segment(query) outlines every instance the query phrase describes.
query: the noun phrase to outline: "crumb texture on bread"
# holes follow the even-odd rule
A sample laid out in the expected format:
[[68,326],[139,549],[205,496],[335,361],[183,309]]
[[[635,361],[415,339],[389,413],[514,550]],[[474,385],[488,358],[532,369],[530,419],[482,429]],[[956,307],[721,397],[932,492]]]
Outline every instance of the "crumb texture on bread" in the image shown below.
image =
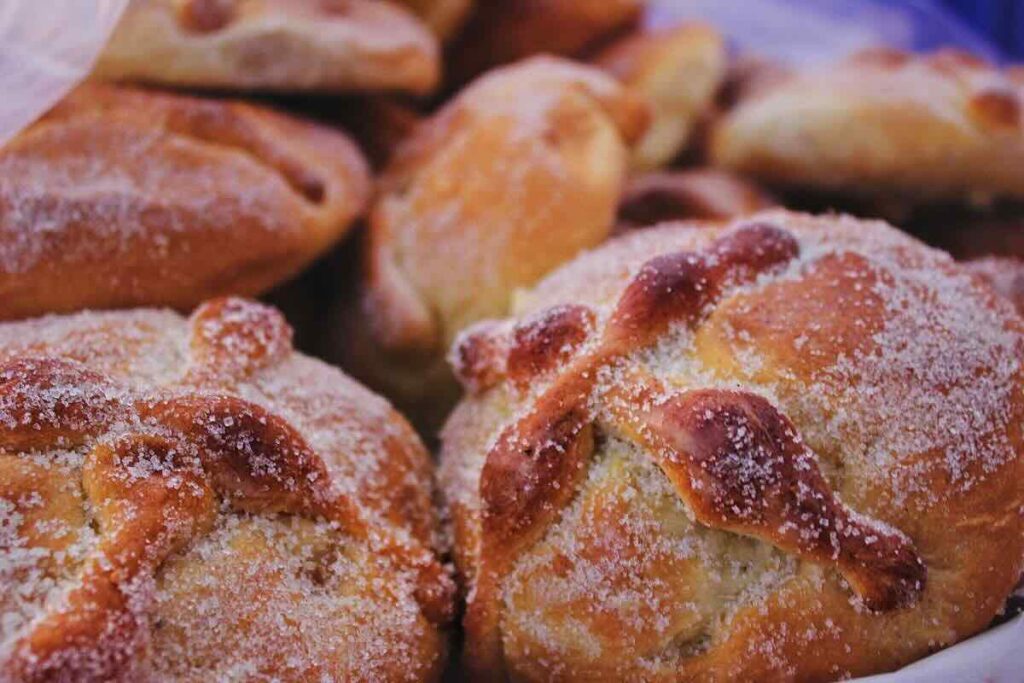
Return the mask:
[[771,211],[717,226],[672,223],[623,236],[567,264],[518,299],[513,318],[472,326],[453,345],[452,362],[468,393],[443,432],[441,478],[453,524],[457,566],[468,590],[466,664],[479,675],[531,680],[617,678],[652,680],[829,680],[890,670],[985,628],[1020,576],[1022,550],[1022,359],[1024,325],[1007,304],[955,263],[883,223]]
[[408,425],[385,402],[335,370],[291,351],[291,330],[274,309],[243,299],[217,299],[199,308],[190,319],[155,309],[54,317],[0,325],[0,569],[6,589],[0,599],[0,678],[6,681],[76,680],[434,680],[444,665],[445,644],[441,628],[451,615],[451,583],[438,560],[428,455]]
[[295,274],[343,236],[369,200],[370,180],[367,164],[354,144],[343,134],[262,108],[232,101],[207,100],[106,85],[84,85],[0,150],[0,320],[94,308],[115,308],[162,304],[187,311],[213,295],[257,295]]
[[183,87],[231,90],[308,91],[343,92],[373,90],[391,90],[424,94],[435,88],[441,75],[438,41],[418,19],[400,5],[380,0],[132,0],[96,65],[94,75],[101,79]]

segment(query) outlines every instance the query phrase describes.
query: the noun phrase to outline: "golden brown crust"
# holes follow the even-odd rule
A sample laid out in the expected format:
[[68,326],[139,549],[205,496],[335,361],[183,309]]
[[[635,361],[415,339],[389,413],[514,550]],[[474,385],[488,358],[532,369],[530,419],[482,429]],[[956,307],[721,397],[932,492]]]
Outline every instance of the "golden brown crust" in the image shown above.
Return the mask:
[[618,210],[618,230],[623,231],[675,220],[699,220],[720,221],[738,217],[777,205],[773,197],[755,184],[731,173],[709,168],[688,170],[653,172],[632,177],[625,188]]
[[[504,314],[517,287],[529,285],[580,250],[600,243],[612,230],[615,207],[625,179],[629,143],[639,138],[646,121],[646,109],[611,78],[592,68],[553,58],[537,58],[487,74],[417,129],[401,147],[381,177],[371,216],[364,256],[366,270],[358,321],[349,323],[345,367],[386,394],[415,417],[420,413],[416,404],[446,408],[438,393],[448,399],[453,381],[443,362],[444,351],[459,330],[481,318]],[[406,380],[419,395],[402,395]]]
[[715,130],[711,154],[716,163],[778,185],[857,194],[889,196],[908,193],[917,199],[997,197],[1024,197],[1024,91],[1011,76],[969,54],[947,50],[919,57],[889,49],[864,51],[832,67],[797,73],[759,90],[729,113]]
[[132,0],[95,68],[95,75],[102,79],[183,87],[233,90],[328,91],[397,90],[422,94],[434,89],[439,79],[439,50],[434,36],[409,13],[395,4],[378,0]]
[[656,30],[642,29],[615,42],[595,56],[593,63],[607,71],[647,100],[651,106],[652,122],[647,132],[634,149],[632,164],[635,169],[648,170],[664,166],[679,156],[689,143],[699,121],[711,111],[717,94],[725,79],[727,68],[726,46],[720,34],[710,26],[695,24],[683,24]]
[[521,298],[520,315],[553,343],[537,346],[532,378],[511,377],[509,362],[518,345],[515,321],[483,323],[461,336],[452,359],[471,392],[444,429],[441,473],[454,524],[457,563],[468,589],[466,661],[477,675],[520,679],[825,680],[888,670],[981,629],[1000,608],[1021,570],[1022,435],[1023,325],[1007,306],[946,257],[879,223],[776,211],[716,227],[671,224],[627,235],[565,266]]
[[491,68],[538,54],[577,56],[618,32],[632,26],[639,18],[647,0],[491,0],[478,4],[465,27],[448,51],[448,78],[456,85],[463,84]]
[[[0,326],[0,469],[24,472],[0,488],[0,514],[10,532],[0,542],[0,559],[14,570],[9,588],[28,599],[4,606],[0,644],[0,672],[5,680],[119,680],[135,676],[180,680],[222,677],[243,669],[255,676],[299,681],[323,676],[348,680],[427,680],[439,676],[445,646],[440,628],[451,616],[451,584],[436,557],[428,456],[408,426],[383,402],[337,372],[291,352],[289,328],[273,309],[241,299],[224,299],[202,306],[188,322],[173,314],[147,310],[48,318]],[[45,485],[60,489],[69,482],[81,487],[81,500],[73,506],[43,511],[32,527],[24,523]],[[211,560],[272,571],[266,582],[239,586],[242,575],[213,578],[202,570]],[[54,553],[32,528],[80,539],[63,550],[68,565],[40,573],[35,567]],[[279,525],[304,539],[300,551],[274,540]],[[279,551],[306,558],[308,578],[295,574]],[[243,594],[250,603],[245,620],[225,608]],[[287,634],[275,632],[280,609],[299,627]],[[261,551],[237,533],[241,528],[265,534]],[[170,633],[177,633],[186,652],[171,649]],[[64,600],[44,600],[49,589],[64,591]],[[188,603],[207,615],[193,624]],[[289,584],[285,594],[275,590],[283,579]]]
[[233,102],[214,101],[108,86],[89,85],[79,88],[42,119],[5,146],[0,156],[0,320],[92,308],[166,305],[185,310],[214,295],[258,294],[294,274],[342,237],[369,197],[370,185],[367,166],[356,148],[344,135],[264,109]]

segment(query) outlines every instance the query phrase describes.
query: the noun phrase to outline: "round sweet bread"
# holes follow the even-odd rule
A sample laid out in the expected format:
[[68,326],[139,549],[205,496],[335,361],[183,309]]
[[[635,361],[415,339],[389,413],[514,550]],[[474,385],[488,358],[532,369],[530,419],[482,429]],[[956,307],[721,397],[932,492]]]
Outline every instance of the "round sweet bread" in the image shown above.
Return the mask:
[[768,79],[721,119],[711,139],[711,156],[715,163],[779,187],[852,195],[922,201],[944,199],[977,201],[995,198],[1024,198],[1024,88],[1016,76],[967,53],[945,50],[919,56],[891,49],[864,50],[835,65],[804,70]]
[[516,680],[830,680],[890,670],[986,628],[1020,576],[1023,548],[1024,459],[1021,322],[1008,304],[949,258],[882,223],[770,210],[716,228],[675,223],[625,235],[563,267],[520,298],[513,319],[478,324],[462,333],[452,352],[453,365],[469,392],[444,429],[441,478],[454,525],[457,566],[467,585],[466,662],[483,681],[506,675]]
[[97,78],[183,87],[237,90],[346,92],[372,90],[395,90],[423,94],[434,88],[440,77],[440,55],[436,38],[409,10],[386,0],[132,0],[95,67]]
[[453,403],[458,388],[443,359],[458,330],[482,318],[504,315],[517,288],[530,285],[581,250],[598,245],[613,230],[616,207],[627,177],[629,146],[639,138],[647,123],[647,107],[606,73],[565,59],[537,57],[486,73],[422,123],[398,146],[380,177],[370,211],[363,256],[365,267],[358,302],[345,313],[340,344],[344,368],[387,396],[420,427],[436,429]]
[[189,319],[157,309],[50,317],[0,325],[0,611],[0,681],[431,680],[438,678],[446,654],[442,627],[451,614],[452,585],[434,553],[437,543],[428,456],[407,423],[384,401],[330,367],[292,351],[290,329],[274,308],[232,297],[203,304]]
[[93,308],[118,308],[165,305],[188,311],[210,297],[233,294],[256,295],[295,274],[343,237],[370,198],[370,172],[358,149],[344,134],[252,105],[103,85],[84,85],[0,150],[0,320]]

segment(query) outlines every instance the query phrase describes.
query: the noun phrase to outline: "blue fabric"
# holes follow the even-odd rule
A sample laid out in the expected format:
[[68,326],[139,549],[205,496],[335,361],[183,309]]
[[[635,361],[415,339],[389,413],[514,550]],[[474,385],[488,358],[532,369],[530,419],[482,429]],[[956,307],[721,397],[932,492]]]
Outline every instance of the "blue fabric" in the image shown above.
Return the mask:
[[1005,58],[1016,60],[1024,60],[1024,0],[940,0],[940,2],[993,44]]
[[734,44],[784,62],[799,64],[835,59],[869,45],[887,44],[899,48],[928,51],[947,46],[957,46],[997,62],[1024,61],[1024,0],[654,0],[651,5],[654,25],[677,20],[702,19],[722,29]]

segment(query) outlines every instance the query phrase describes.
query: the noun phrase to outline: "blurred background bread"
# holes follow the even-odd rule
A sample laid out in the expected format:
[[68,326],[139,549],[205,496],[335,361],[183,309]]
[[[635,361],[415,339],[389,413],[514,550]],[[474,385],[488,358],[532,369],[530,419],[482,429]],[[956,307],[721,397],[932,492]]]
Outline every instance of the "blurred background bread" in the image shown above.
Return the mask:
[[601,71],[556,58],[537,58],[489,72],[414,130],[383,171],[370,215],[363,259],[365,271],[357,297],[340,321],[342,366],[387,395],[421,427],[437,426],[452,403],[457,389],[443,358],[447,347],[461,328],[482,318],[505,313],[517,287],[527,286],[582,249],[600,244],[612,230],[616,209],[628,169],[630,145],[638,139],[647,123],[644,104]]
[[662,222],[677,220],[697,220],[722,221],[758,211],[778,204],[777,200],[757,185],[739,176],[718,169],[703,167],[672,171],[656,171],[632,176],[623,192],[618,211],[618,231],[654,226]]
[[713,27],[697,24],[679,24],[657,29],[641,29],[614,42],[599,53],[592,61],[647,101],[651,108],[651,125],[633,153],[633,168],[640,170],[649,170],[667,165],[680,155],[690,141],[701,118],[710,110],[726,76],[728,59],[724,40]]
[[911,202],[943,200],[978,201],[1024,197],[1024,89],[1014,79],[980,58],[950,49],[923,56],[880,48],[862,52],[836,65],[797,71],[741,100],[716,128],[711,147],[712,160],[719,165],[781,187],[890,198]]
[[535,55],[579,56],[588,50],[597,50],[602,43],[637,25],[647,0],[488,0],[477,4],[464,29],[446,51],[447,77],[451,86],[461,86],[489,69]]
[[0,150],[0,320],[93,308],[163,305],[185,310],[219,294],[259,294],[295,274],[343,237],[370,197],[368,166],[346,135],[254,105],[101,85],[84,85]]
[[[384,0],[132,0],[96,67],[95,74],[99,78],[179,87],[233,90],[310,91],[398,90],[423,94],[435,88],[440,76],[440,56],[436,37],[404,7]],[[436,12],[437,6],[419,2],[421,11]],[[437,15],[442,24],[453,21]]]

